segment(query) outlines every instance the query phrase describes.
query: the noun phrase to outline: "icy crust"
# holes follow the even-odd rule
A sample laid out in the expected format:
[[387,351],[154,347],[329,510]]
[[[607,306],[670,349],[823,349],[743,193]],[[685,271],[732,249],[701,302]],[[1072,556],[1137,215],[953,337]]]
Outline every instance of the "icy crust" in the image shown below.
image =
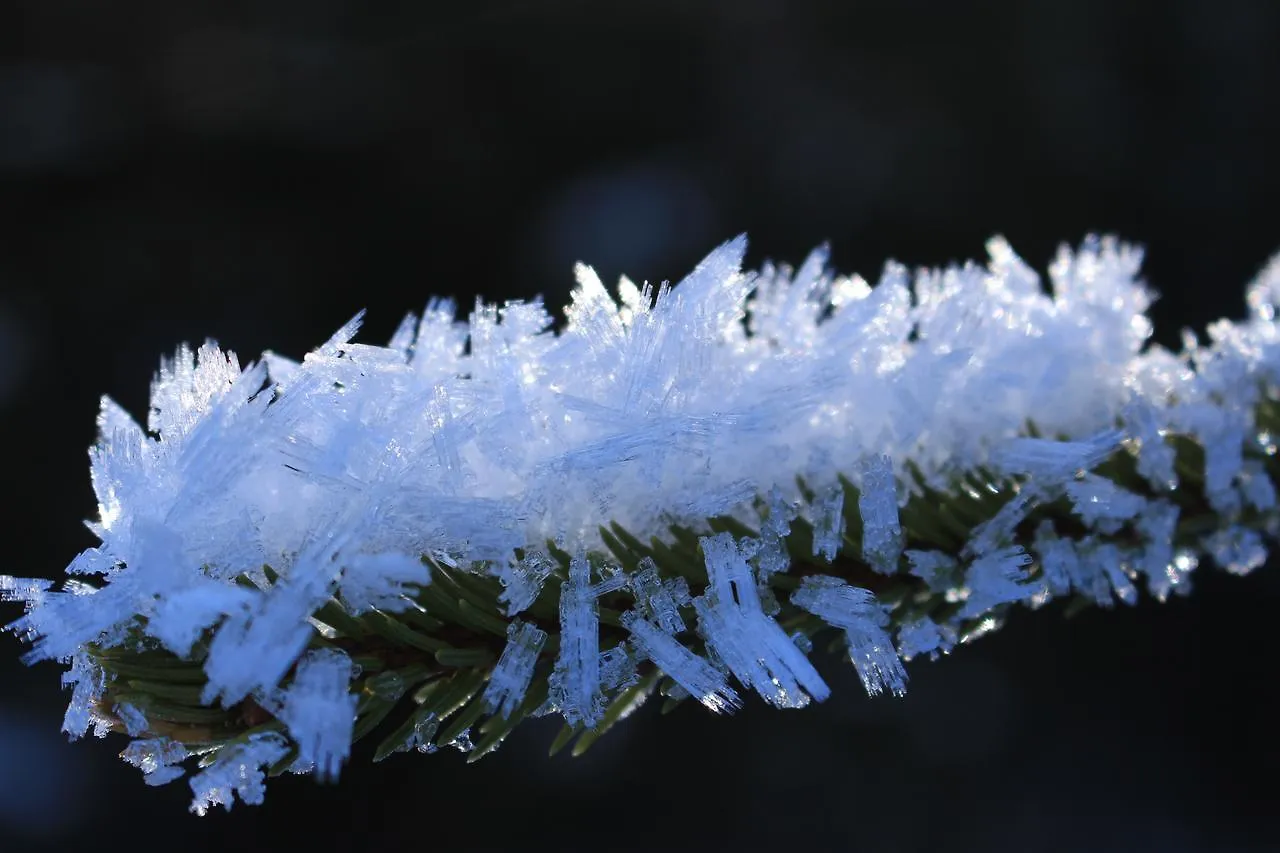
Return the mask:
[[[1253,424],[1253,410],[1280,373],[1280,258],[1247,290],[1248,320],[1212,324],[1205,343],[1189,337],[1179,355],[1148,344],[1150,292],[1138,278],[1140,250],[1109,238],[1088,238],[1078,250],[1061,249],[1045,283],[998,237],[988,244],[990,262],[915,272],[890,262],[877,285],[828,272],[826,249],[815,250],[798,270],[766,265],[758,274],[741,273],[744,237],[717,248],[677,287],[620,284],[615,299],[589,267],[579,265],[566,328],[557,334],[540,302],[476,306],[465,323],[446,300],[406,318],[386,347],[355,343],[359,315],[300,363],[271,353],[247,367],[212,343],[179,351],[156,375],[145,427],[104,397],[91,462],[101,543],[72,560],[64,586],[0,577],[0,597],[28,604],[12,628],[34,644],[27,660],[70,660],[74,692],[65,727],[73,736],[112,725],[98,711],[106,677],[84,655],[87,645],[113,646],[140,632],[181,658],[210,630],[203,701],[229,707],[250,697],[284,723],[301,769],[331,778],[348,753],[356,700],[347,690],[358,668],[339,651],[305,652],[315,631],[308,618],[335,595],[350,614],[402,611],[432,578],[427,562],[487,572],[503,583],[502,616],[524,613],[547,583],[560,584],[558,644],[546,708],[587,729],[601,722],[608,696],[636,682],[637,667],[647,659],[712,711],[731,711],[742,702],[729,679],[782,708],[825,698],[829,689],[809,662],[806,637],[783,632],[770,578],[791,568],[785,540],[798,518],[810,526],[813,557],[828,562],[847,550],[880,574],[909,573],[955,605],[948,619],[907,613],[892,637],[886,609],[872,593],[831,577],[807,577],[788,601],[841,632],[868,691],[901,693],[907,684],[901,658],[946,653],[959,641],[962,624],[1012,601],[1036,605],[1066,592],[1131,602],[1140,578],[1159,597],[1184,590],[1197,556],[1171,547],[1179,509],[1170,500],[1145,498],[1089,471],[1122,446],[1136,454],[1138,473],[1160,494],[1180,481],[1168,435],[1186,435],[1204,448],[1204,494],[1223,522],[1199,547],[1232,572],[1250,571],[1266,556],[1259,534],[1234,522],[1245,510],[1273,511],[1275,488],[1245,444],[1276,452],[1271,437]],[[1022,489],[956,553],[907,550],[898,513],[917,479],[944,492],[952,475],[982,468],[1017,478]],[[702,532],[712,516],[736,517],[760,531],[755,539],[706,534],[699,545],[709,583],[697,596],[644,561],[631,573],[587,558],[601,551],[600,525],[614,521],[643,541],[666,537],[673,522]],[[263,770],[288,754],[285,737],[265,734],[227,748],[192,781],[196,808],[261,799]],[[487,708],[506,717],[521,703],[548,635],[530,622],[514,621],[483,696]],[[1050,524],[1025,543],[1012,534],[1035,505],[1068,500],[1087,535],[1064,539]],[[155,783],[177,777],[185,749],[149,735],[126,753]],[[629,639],[602,651],[598,599],[623,590],[635,601],[619,620]],[[149,734],[142,710],[110,708],[133,735]],[[842,472],[858,490],[856,530],[847,529]],[[548,542],[573,556],[566,579],[546,550]],[[1126,525],[1138,534],[1123,548],[1100,539]],[[817,496],[801,502],[798,478]]]

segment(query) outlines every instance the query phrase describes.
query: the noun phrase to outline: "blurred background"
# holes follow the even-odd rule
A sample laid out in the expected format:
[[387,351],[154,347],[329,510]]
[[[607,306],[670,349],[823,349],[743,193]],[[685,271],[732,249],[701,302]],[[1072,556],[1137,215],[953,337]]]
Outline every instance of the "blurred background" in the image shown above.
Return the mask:
[[[5,449],[2,572],[53,577],[93,539],[79,521],[95,512],[86,466],[99,394],[108,393],[141,417],[159,355],[211,336],[249,360],[267,347],[297,358],[366,306],[365,341],[381,341],[431,294],[497,299],[543,297],[559,314],[576,260],[591,262],[605,279],[677,280],[721,240],[748,231],[751,261],[800,261],[814,244],[830,240],[837,268],[875,278],[887,257],[915,266],[981,257],[985,238],[1002,232],[1034,267],[1091,231],[1114,232],[1147,246],[1158,340],[1176,345],[1179,328],[1243,313],[1242,287],[1279,244],[1280,5],[1264,2],[785,2],[778,0],[457,3],[258,0],[252,3],[10,0],[0,8],[0,448]],[[22,668],[16,639],[0,637],[0,850],[21,851],[104,844],[203,850],[317,849],[1255,851],[1280,848],[1272,650],[1280,564],[1241,580],[1203,570],[1191,599],[1077,616],[1020,612],[1004,630],[937,663],[914,662],[905,700],[867,699],[847,663],[824,661],[836,695],[825,705],[787,714],[752,705],[729,720],[684,707],[666,719],[647,707],[581,759],[543,757],[557,724],[529,726],[475,767],[453,750],[370,766],[363,750],[334,787],[295,777],[271,784],[265,806],[193,818],[185,782],[154,790],[115,757],[121,739],[67,745],[58,730],[65,702],[55,665]]]

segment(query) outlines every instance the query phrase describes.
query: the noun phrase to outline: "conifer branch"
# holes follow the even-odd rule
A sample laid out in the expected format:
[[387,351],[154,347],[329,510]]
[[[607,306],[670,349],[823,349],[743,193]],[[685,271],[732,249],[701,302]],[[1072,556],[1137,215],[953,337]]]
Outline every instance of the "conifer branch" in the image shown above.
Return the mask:
[[[1011,608],[1065,600],[1068,610],[1189,593],[1191,573],[1204,558],[1237,575],[1257,569],[1280,528],[1275,436],[1280,433],[1280,335],[1274,323],[1279,263],[1249,288],[1250,321],[1211,326],[1209,347],[1192,340],[1180,356],[1146,345],[1148,292],[1136,280],[1137,252],[1112,241],[1092,241],[1055,264],[1053,297],[998,239],[989,265],[909,277],[891,264],[878,288],[828,275],[820,252],[797,271],[767,268],[754,280],[737,273],[741,241],[719,248],[680,287],[653,295],[623,280],[620,308],[582,267],[566,333],[550,337],[539,305],[478,310],[464,330],[442,304],[405,323],[387,349],[351,344],[356,320],[300,365],[272,356],[245,371],[211,345],[161,367],[148,434],[105,399],[93,467],[103,545],[78,557],[61,592],[47,581],[0,578],[0,597],[27,602],[28,614],[10,627],[35,644],[28,660],[68,660],[74,693],[64,731],[129,734],[124,756],[157,785],[179,777],[194,756],[193,810],[262,800],[264,777],[292,771],[333,779],[355,741],[374,739],[374,759],[455,745],[475,760],[493,751],[526,718],[556,713],[566,720],[550,751],[584,751],[616,723],[655,696],[667,711],[691,699],[715,713],[732,713],[753,692],[777,708],[801,707],[830,693],[809,655],[814,646],[846,652],[870,694],[905,692],[905,659],[940,656],[998,627]],[[972,411],[927,404],[961,382]],[[1027,341],[1046,349],[1035,368],[1000,360],[1028,354]],[[585,360],[589,365],[581,395],[561,383]],[[1052,360],[1073,357],[1083,366],[1074,374]],[[715,382],[729,383],[723,406],[714,403]],[[857,393],[874,406],[849,408]],[[771,445],[771,432],[796,431]]]

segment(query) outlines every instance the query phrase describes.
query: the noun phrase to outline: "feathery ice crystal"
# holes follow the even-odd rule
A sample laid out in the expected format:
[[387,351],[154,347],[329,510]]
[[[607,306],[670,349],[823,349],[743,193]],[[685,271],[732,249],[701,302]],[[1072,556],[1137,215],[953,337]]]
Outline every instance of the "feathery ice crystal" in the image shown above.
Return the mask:
[[1092,238],[1053,261],[1048,289],[1000,238],[989,242],[990,263],[913,273],[891,262],[875,288],[859,277],[833,277],[821,248],[799,267],[741,273],[744,238],[719,246],[678,287],[640,288],[623,278],[616,302],[589,267],[579,266],[566,329],[556,334],[541,303],[479,304],[464,324],[445,300],[404,321],[386,348],[354,342],[359,315],[300,363],[269,353],[249,368],[211,343],[161,363],[145,428],[104,397],[91,459],[101,544],[76,557],[63,584],[0,577],[0,598],[24,601],[28,612],[9,627],[33,644],[26,660],[62,660],[73,693],[63,728],[73,737],[118,730],[135,738],[122,755],[156,785],[182,777],[186,760],[199,756],[192,810],[261,800],[266,776],[292,770],[333,778],[356,740],[398,719],[375,755],[452,745],[478,756],[494,749],[522,718],[558,712],[580,750],[654,693],[731,713],[751,691],[777,707],[801,707],[830,693],[809,657],[815,635],[831,631],[872,693],[905,691],[904,658],[938,655],[997,626],[1006,608],[1066,596],[1103,605],[1134,601],[1140,584],[1158,598],[1188,591],[1188,575],[1205,555],[1236,574],[1257,568],[1277,530],[1275,430],[1280,428],[1280,259],[1247,290],[1248,319],[1210,325],[1206,344],[1189,337],[1178,355],[1148,343],[1151,294],[1137,278],[1141,252],[1114,240]]

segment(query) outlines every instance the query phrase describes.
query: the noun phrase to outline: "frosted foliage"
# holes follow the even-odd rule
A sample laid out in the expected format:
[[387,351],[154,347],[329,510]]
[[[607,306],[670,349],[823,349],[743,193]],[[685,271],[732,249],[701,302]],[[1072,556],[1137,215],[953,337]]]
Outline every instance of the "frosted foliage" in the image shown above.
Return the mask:
[[751,567],[731,535],[723,533],[699,539],[709,579],[707,592],[692,601],[699,620],[699,630],[711,648],[740,682],[777,707],[804,707],[811,697],[820,701],[829,695],[829,689],[807,658],[776,621],[764,612]]
[[[907,675],[891,639],[884,627],[887,623],[887,613],[869,591],[851,586],[836,578],[821,576],[808,576],[791,596],[791,602],[845,632],[850,657],[868,694],[875,695],[886,689],[896,695],[905,694]],[[936,642],[927,652],[939,648]]]
[[265,777],[264,770],[284,758],[288,751],[287,742],[281,736],[271,733],[250,735],[246,743],[234,745],[219,752],[217,759],[207,768],[189,780],[194,797],[190,810],[203,817],[212,806],[222,805],[227,811],[231,810],[236,794],[245,804],[262,804],[265,791]]
[[547,633],[532,624],[514,620],[508,627],[506,645],[499,660],[492,673],[484,694],[485,705],[492,711],[500,712],[504,718],[508,718],[522,702],[533,675],[538,656],[547,638]]
[[288,688],[278,713],[299,749],[298,759],[301,764],[314,766],[317,777],[323,780],[334,779],[349,752],[357,702],[357,697],[348,691],[353,674],[352,661],[340,651],[322,650],[310,652],[300,660],[292,683]]
[[[97,703],[106,685],[84,649],[142,641],[180,656],[207,646],[205,702],[231,706],[247,697],[274,697],[315,637],[314,613],[336,598],[355,612],[405,609],[431,577],[420,557],[498,579],[507,617],[532,608],[558,568],[545,554],[549,541],[568,554],[603,553],[610,524],[645,542],[670,539],[673,523],[703,535],[712,516],[757,526],[757,540],[703,539],[710,587],[691,602],[708,656],[681,652],[688,591],[633,570],[593,578],[584,557],[576,559],[560,591],[561,638],[549,702],[575,724],[594,725],[609,687],[635,678],[634,654],[667,660],[705,703],[733,705],[720,666],[772,703],[790,707],[827,694],[827,687],[777,620],[770,580],[791,567],[786,542],[804,484],[820,498],[804,510],[819,558],[841,555],[842,473],[857,484],[862,556],[881,573],[903,568],[899,499],[916,479],[945,494],[962,474],[988,470],[1019,478],[1018,492],[956,555],[909,551],[909,572],[961,609],[945,623],[912,622],[899,639],[915,655],[947,650],[958,622],[1006,604],[1073,589],[1098,599],[1130,596],[1134,574],[1159,596],[1185,591],[1196,554],[1172,549],[1170,517],[1087,474],[1119,448],[1137,455],[1138,473],[1162,490],[1177,485],[1169,440],[1186,435],[1204,445],[1206,497],[1228,525],[1276,503],[1254,449],[1275,446],[1253,421],[1262,390],[1280,385],[1277,260],[1248,289],[1249,318],[1211,324],[1204,343],[1188,334],[1179,353],[1149,344],[1151,291],[1138,279],[1139,251],[1111,238],[1089,238],[1075,251],[1063,247],[1048,272],[1048,289],[1002,238],[988,243],[989,261],[915,272],[888,262],[875,283],[831,274],[823,247],[796,269],[767,264],[758,274],[741,271],[747,241],[742,236],[717,247],[678,286],[622,283],[614,295],[588,266],[579,266],[565,327],[558,333],[541,301],[478,304],[461,319],[452,303],[435,299],[399,325],[387,347],[357,341],[359,314],[299,362],[273,352],[248,365],[210,341],[161,362],[142,421],[103,398],[89,471],[98,509],[89,527],[100,541],[72,560],[62,585],[0,577],[0,599],[27,604],[10,629],[33,645],[25,659],[69,662],[67,732],[106,731]],[[1132,532],[1123,549],[1037,536],[1044,579],[1029,583],[1018,530],[1034,508],[1066,496],[1097,536]],[[197,803],[228,802],[233,787],[256,799],[259,768],[281,745],[261,739],[201,773]],[[637,597],[632,641],[601,656],[597,598],[626,588]],[[1216,562],[1241,573],[1261,562],[1264,543],[1250,529],[1229,527],[1200,534]],[[877,637],[849,644],[865,678],[895,690],[890,642]],[[509,704],[523,668],[512,663],[498,703]],[[327,738],[311,757],[332,768],[338,748]]]
[[357,554],[350,558],[339,585],[341,596],[352,614],[356,615],[375,609],[391,612],[401,611],[409,605],[405,594],[412,594],[414,588],[430,584],[430,570],[419,556],[393,552],[375,554]]
[[[888,574],[896,571],[903,546],[902,532],[899,521],[896,485],[892,462],[887,456],[877,455],[864,460],[861,466],[862,479],[858,505],[863,527],[863,555],[869,564],[878,571]],[[815,538],[815,548],[819,547]]]
[[1138,473],[1154,487],[1164,490],[1177,488],[1178,480],[1175,468],[1175,450],[1165,439],[1166,426],[1162,426],[1157,409],[1151,402],[1137,397],[1126,408],[1123,415],[1127,427],[1132,437],[1136,440]]
[[965,556],[982,556],[1008,545],[1013,541],[1015,529],[1025,518],[1027,514],[1044,496],[1037,483],[1034,482],[1024,487],[998,510],[992,518],[974,528],[970,538],[964,545],[962,552]]

